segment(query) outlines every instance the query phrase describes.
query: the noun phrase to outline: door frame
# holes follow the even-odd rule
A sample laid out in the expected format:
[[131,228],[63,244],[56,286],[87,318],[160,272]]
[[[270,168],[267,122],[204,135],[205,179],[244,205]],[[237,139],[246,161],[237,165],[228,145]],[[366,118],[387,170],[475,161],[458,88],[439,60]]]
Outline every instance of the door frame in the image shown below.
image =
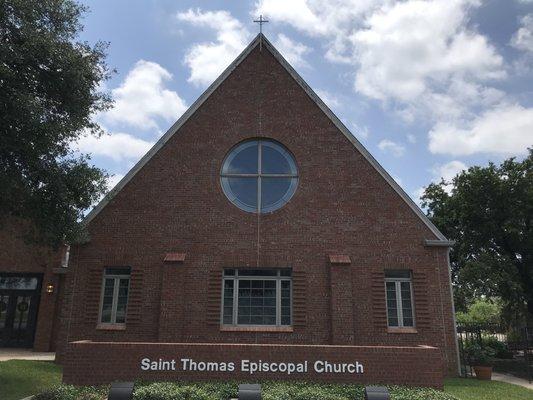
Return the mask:
[[[37,278],[37,285],[35,289],[31,290],[4,289],[0,289],[0,294],[6,294],[10,296],[30,295],[32,299],[32,303],[28,312],[28,321],[27,325],[32,330],[28,333],[27,342],[15,347],[20,347],[33,348],[36,330],[37,328],[39,307],[40,303],[42,286],[44,275],[43,273],[12,272],[0,272],[0,277],[14,277]],[[13,347],[13,344],[6,342],[4,338],[0,336],[0,347]]]

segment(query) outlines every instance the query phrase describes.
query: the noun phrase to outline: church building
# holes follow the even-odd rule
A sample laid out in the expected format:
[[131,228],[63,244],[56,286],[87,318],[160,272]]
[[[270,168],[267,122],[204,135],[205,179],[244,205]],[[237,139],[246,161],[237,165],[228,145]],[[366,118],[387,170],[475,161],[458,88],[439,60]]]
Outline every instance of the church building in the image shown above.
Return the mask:
[[251,43],[86,218],[88,241],[71,245],[57,346],[57,357],[64,367],[64,382],[75,384],[99,384],[117,380],[291,380],[362,383],[386,383],[441,387],[445,376],[457,374],[457,349],[448,254],[451,244],[261,33]]

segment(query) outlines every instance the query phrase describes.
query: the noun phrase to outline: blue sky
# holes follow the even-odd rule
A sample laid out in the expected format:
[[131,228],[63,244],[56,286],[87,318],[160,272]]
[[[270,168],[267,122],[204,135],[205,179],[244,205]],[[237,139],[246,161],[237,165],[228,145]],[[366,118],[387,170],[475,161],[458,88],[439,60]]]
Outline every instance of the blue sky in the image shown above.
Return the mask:
[[99,40],[110,42],[108,64],[118,71],[103,87],[114,97],[114,110],[94,117],[108,134],[99,139],[86,137],[77,144],[82,152],[91,152],[93,163],[114,175],[110,184],[116,183],[258,33],[258,26],[251,21],[261,13],[271,21],[263,27],[267,36],[309,84],[408,193],[416,199],[423,186],[442,177],[449,179],[462,169],[472,165],[486,165],[489,160],[498,162],[511,156],[523,157],[533,141],[533,0],[412,0],[398,1],[376,0],[333,0],[327,2],[316,0],[202,1],[83,1],[89,7],[81,39],[93,43]]

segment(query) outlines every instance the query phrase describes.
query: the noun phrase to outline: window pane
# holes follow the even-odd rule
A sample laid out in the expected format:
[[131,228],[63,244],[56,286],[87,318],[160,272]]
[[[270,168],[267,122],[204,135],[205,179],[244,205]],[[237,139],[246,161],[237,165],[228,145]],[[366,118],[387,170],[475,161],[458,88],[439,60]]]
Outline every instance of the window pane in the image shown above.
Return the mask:
[[26,290],[32,290],[37,289],[38,279],[34,277],[16,277],[10,276],[12,277],[0,277],[0,289],[5,289]]
[[288,193],[291,187],[291,183],[293,179],[295,180],[296,178],[261,178],[261,205],[263,210],[270,208],[274,206],[279,202],[283,200]]
[[249,210],[257,210],[257,187],[258,183],[257,178],[228,177],[224,177],[222,183],[228,187],[227,195],[230,197],[230,200]]
[[117,302],[116,318],[115,323],[125,323],[126,311],[128,295],[129,285],[129,279],[119,279],[119,286]]
[[257,142],[249,142],[240,146],[236,149],[234,154],[230,155],[231,159],[224,167],[223,174],[258,174],[258,147]]
[[109,267],[105,269],[105,275],[130,275],[130,268],[128,267]]
[[385,273],[386,278],[400,278],[409,279],[411,276],[411,272],[408,270],[386,270]]
[[111,278],[104,279],[104,293],[102,307],[101,318],[101,322],[106,323],[111,323],[113,297],[114,287],[114,282],[115,280]]
[[238,275],[241,276],[277,276],[277,270],[273,269],[239,269],[238,271]]
[[262,174],[296,174],[295,168],[292,169],[287,158],[278,147],[274,143],[263,142],[262,147]]
[[398,308],[396,297],[396,286],[394,282],[386,282],[386,294],[387,312],[388,326],[394,327],[398,326],[398,313],[397,306]]

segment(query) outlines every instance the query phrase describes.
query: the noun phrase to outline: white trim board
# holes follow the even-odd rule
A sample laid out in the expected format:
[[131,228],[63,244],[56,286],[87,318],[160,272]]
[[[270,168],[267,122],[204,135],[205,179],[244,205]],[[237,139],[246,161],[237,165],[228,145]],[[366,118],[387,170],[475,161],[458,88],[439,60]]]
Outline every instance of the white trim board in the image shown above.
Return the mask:
[[201,95],[191,106],[119,182],[91,211],[84,220],[84,224],[90,223],[94,218],[134,176],[164,145],[197,110],[206,100],[262,40],[262,46],[268,50],[333,123],[397,193],[431,231],[440,242],[449,243],[445,237],[407,194],[385,170],[320,98],[283,57],[264,35],[260,33],[254,39],[243,51]]

